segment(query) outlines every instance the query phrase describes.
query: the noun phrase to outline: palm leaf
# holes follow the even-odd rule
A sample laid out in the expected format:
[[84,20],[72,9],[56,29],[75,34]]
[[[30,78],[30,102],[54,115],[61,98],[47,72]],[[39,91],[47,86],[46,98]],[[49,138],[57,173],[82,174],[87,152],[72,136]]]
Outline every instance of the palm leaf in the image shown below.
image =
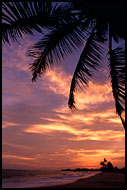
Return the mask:
[[[25,34],[33,34],[34,30],[38,32],[42,33],[42,27],[49,28],[47,29],[52,29],[55,27],[59,26],[61,20],[66,19],[64,18],[68,19],[71,11],[71,6],[56,5],[54,7],[51,2],[45,1],[41,2],[3,2],[2,5],[2,38],[3,42],[8,43],[9,43],[9,36],[11,40],[16,41],[18,37],[22,37],[24,33]],[[69,16],[67,18],[66,14],[67,15]]]
[[[2,38],[4,42],[9,42],[9,36],[12,40],[16,41],[18,37],[22,37],[23,32],[24,33],[33,34],[33,29],[34,29],[39,32],[41,32],[41,30],[38,24],[38,16],[42,16],[42,12],[44,17],[44,14],[45,10],[40,10],[42,3],[41,6],[39,2],[38,7],[36,3],[26,2],[3,2],[2,5],[2,22],[3,20],[2,27]],[[44,9],[44,6],[43,7]]]
[[116,109],[117,114],[119,115],[121,119],[124,126],[125,128],[125,122],[121,115],[122,115],[122,112],[125,111],[125,53],[123,45],[116,48],[113,50],[110,49],[109,53],[110,55],[109,61],[110,61],[109,67],[110,69],[110,74],[112,86],[113,95],[115,99]]
[[30,64],[32,65],[31,68],[33,72],[33,81],[36,80],[37,76],[41,74],[46,71],[46,69],[56,62],[60,62],[61,60],[62,59],[69,54],[72,53],[73,50],[77,50],[80,45],[81,45],[84,38],[84,36],[81,30],[81,28],[79,24],[79,21],[74,19],[73,23],[72,21],[67,23],[61,23],[61,25],[55,29],[46,34],[43,39],[42,39],[31,48],[29,49],[28,54],[30,56],[32,56],[36,58],[34,62],[35,63]]
[[[102,53],[103,49],[101,45],[100,46],[101,40],[95,32],[93,31],[89,37],[86,43],[85,47],[82,52],[78,63],[73,76],[70,89],[70,94],[68,104],[70,108],[75,108],[75,103],[74,94],[78,85],[80,88],[82,83],[84,86],[88,85],[88,81],[93,77],[93,71],[97,69],[99,65],[100,60],[102,57]],[[99,36],[101,36],[100,34]]]

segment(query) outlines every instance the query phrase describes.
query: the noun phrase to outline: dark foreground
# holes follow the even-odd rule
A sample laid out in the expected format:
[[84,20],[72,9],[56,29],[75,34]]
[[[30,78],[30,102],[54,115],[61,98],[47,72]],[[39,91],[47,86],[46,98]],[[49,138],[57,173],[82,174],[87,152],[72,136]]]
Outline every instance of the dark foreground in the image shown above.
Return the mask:
[[120,188],[125,188],[125,174],[124,172],[120,173],[114,172],[104,172],[97,174],[94,176],[92,176],[88,178],[80,179],[75,182],[68,184],[63,185],[59,185],[44,187],[38,187],[41,188],[61,188],[59,189],[64,188],[118,188],[122,189]]

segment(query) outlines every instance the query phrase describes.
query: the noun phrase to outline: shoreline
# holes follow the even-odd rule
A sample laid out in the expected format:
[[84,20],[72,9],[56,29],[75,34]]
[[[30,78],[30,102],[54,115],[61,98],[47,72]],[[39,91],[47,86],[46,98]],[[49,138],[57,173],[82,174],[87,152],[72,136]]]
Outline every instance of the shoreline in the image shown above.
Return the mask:
[[125,188],[125,174],[124,172],[120,173],[114,172],[100,172],[96,174],[92,174],[88,176],[84,176],[83,178],[78,179],[75,181],[69,183],[57,185],[42,186],[38,187],[32,187],[35,188],[66,188]]
[[98,171],[98,172],[94,174],[95,173],[91,174],[87,175],[88,176],[79,177],[79,178],[74,180],[74,178],[72,181],[68,182],[64,182],[60,184],[56,184],[48,185],[44,186],[46,185],[33,187],[27,187],[30,188],[48,188],[53,187],[66,185],[74,183],[78,181],[79,180],[89,178],[96,175],[100,173],[102,173],[102,171]]

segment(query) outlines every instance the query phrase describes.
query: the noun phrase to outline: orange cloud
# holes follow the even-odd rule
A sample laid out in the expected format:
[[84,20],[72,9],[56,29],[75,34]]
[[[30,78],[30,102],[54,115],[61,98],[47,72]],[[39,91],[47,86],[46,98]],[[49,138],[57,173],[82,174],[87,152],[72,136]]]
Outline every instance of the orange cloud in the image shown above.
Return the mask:
[[108,119],[110,123],[114,123],[121,124],[121,122],[120,118],[110,118]]
[[43,134],[46,133],[50,133],[54,131],[60,131],[58,132],[62,131],[74,134],[80,133],[79,131],[69,126],[65,125],[61,123],[62,124],[58,123],[55,123],[51,124],[45,124],[47,125],[41,124],[33,125],[30,127],[24,130],[24,132],[35,133]]
[[6,128],[10,126],[18,126],[19,124],[18,123],[8,122],[3,122],[2,124],[2,128]]
[[46,79],[48,79],[50,83],[48,87],[51,90],[55,93],[61,95],[61,94],[67,97],[69,96],[69,91],[71,80],[71,75],[70,75],[63,71],[61,67],[56,67],[58,68],[54,67],[56,68],[52,68],[52,70],[49,69],[49,71],[48,69],[45,75]]
[[102,140],[107,141],[113,139],[115,141],[120,141],[122,140],[123,142],[125,135],[123,131],[122,131],[104,130],[106,131],[93,131],[95,132],[88,130],[86,130],[86,129],[82,131],[82,135],[77,135],[77,137],[72,137],[67,139],[72,140],[78,141],[85,140],[96,140],[100,141]]
[[88,84],[89,87],[84,89],[84,93],[83,91],[77,91],[75,98],[76,104],[78,108],[78,109],[82,110],[82,109],[87,107],[89,103],[90,104],[95,104],[100,103],[113,101],[112,93],[111,93],[112,91],[111,86],[109,81],[107,81],[107,83],[103,85],[102,84],[98,84],[94,83],[91,81],[89,81]]
[[35,158],[25,157],[21,156],[11,155],[7,154],[9,155],[2,155],[2,158],[11,159],[15,159],[18,160],[16,159],[21,160],[35,160]]
[[39,124],[33,125],[30,127],[24,130],[24,132],[33,133],[37,133],[41,134],[48,133],[52,133],[53,131],[57,131],[61,132],[61,131],[73,134],[75,136],[67,139],[70,140],[76,141],[87,140],[100,140],[98,141],[105,140],[109,140],[114,139],[112,140],[119,141],[124,140],[124,137],[125,135],[123,131],[106,130],[100,131],[94,131],[94,132],[90,129],[81,129],[73,127],[73,123],[72,122],[72,126],[67,125],[59,122],[60,123],[54,122],[56,123],[46,124]]
[[72,122],[72,126],[73,126],[73,122],[77,122],[79,123],[80,121],[85,124],[90,125],[91,125],[95,122],[96,118],[99,118],[101,120],[111,124],[115,123],[119,125],[123,125],[121,123],[121,121],[118,115],[116,114],[114,109],[108,109],[103,112],[104,111],[99,112],[95,112],[97,113],[88,110],[87,114],[86,112],[81,114],[79,110],[74,110],[72,113],[67,107],[66,105],[65,107],[64,107],[60,109],[56,109],[57,115],[60,117],[58,118],[53,119],[55,118],[50,119],[52,118],[41,118],[43,119],[47,119],[49,121],[56,122],[60,124],[61,126],[62,121],[65,121],[63,122],[67,124],[71,122]]
[[[97,84],[91,81],[89,81],[88,84],[89,87],[84,89],[84,91],[77,89],[77,91],[75,95],[75,97],[78,108],[82,109],[89,105],[90,104],[100,103],[105,102],[109,102],[113,100],[112,94],[112,90],[111,85],[109,81],[107,81],[107,83],[103,85],[101,84]],[[48,70],[45,76],[51,83],[48,87],[51,90],[55,93],[64,95],[65,97],[69,97],[70,83],[71,85],[72,76],[63,71],[61,67],[56,67],[58,68],[53,68],[52,70]]]

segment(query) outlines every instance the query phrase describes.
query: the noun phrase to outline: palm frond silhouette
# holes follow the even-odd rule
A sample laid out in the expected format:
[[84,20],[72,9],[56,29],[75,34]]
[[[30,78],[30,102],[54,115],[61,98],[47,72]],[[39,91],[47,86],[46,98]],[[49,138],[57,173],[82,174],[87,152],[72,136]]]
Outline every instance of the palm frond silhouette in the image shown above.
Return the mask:
[[68,104],[70,108],[75,108],[75,92],[77,87],[85,86],[88,85],[88,81],[94,76],[94,72],[102,63],[103,51],[105,47],[105,42],[109,41],[109,65],[112,90],[115,101],[116,109],[117,114],[120,116],[122,123],[125,129],[125,121],[122,114],[125,110],[125,45],[113,49],[113,39],[117,44],[120,38],[124,40],[126,36],[124,27],[125,19],[123,15],[124,1],[119,1],[118,3],[105,1],[101,2],[89,0],[83,1],[85,2],[77,1],[67,2],[62,4],[45,1],[41,2],[2,2],[2,17],[3,21],[2,26],[2,39],[4,43],[9,43],[10,40],[15,41],[24,34],[33,34],[34,30],[40,33],[43,33],[43,29],[47,29],[48,33],[28,50],[28,55],[34,57],[34,61],[30,67],[33,73],[32,81],[34,81],[42,74],[53,64],[59,62],[74,51],[81,46],[85,46],[82,51],[73,76],[72,79]]

